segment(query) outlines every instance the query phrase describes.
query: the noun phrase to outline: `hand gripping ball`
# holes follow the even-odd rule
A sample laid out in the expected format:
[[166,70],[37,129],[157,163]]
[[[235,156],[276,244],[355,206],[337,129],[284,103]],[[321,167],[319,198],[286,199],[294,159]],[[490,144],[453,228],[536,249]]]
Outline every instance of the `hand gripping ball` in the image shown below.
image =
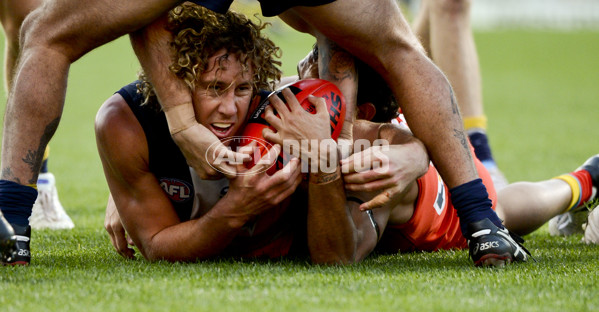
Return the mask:
[[[315,106],[309,102],[308,97],[311,95],[325,99],[328,112],[331,129],[331,136],[335,141],[339,137],[345,117],[345,113],[346,107],[345,100],[339,89],[332,83],[328,81],[320,79],[304,79],[282,88],[289,88],[293,93],[302,107],[308,112],[315,114],[316,110]],[[264,97],[252,114],[250,115],[242,134],[243,139],[241,145],[246,145],[254,141],[258,143],[257,145],[260,150],[260,156],[266,154],[270,145],[262,136],[262,130],[267,127],[275,131],[264,119],[264,110],[270,103],[268,97]],[[268,173],[274,172],[272,169],[278,170],[282,168],[284,162],[283,155],[280,155],[276,164]],[[280,89],[272,93],[278,96],[285,102],[285,101]],[[255,159],[248,167],[252,167],[258,159]]]

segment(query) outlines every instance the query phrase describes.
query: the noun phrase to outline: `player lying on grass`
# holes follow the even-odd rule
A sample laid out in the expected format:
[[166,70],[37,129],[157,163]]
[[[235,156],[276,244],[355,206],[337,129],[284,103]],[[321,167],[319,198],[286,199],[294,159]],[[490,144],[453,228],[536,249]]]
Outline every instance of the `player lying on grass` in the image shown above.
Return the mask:
[[[96,132],[98,148],[111,194],[107,210],[107,216],[114,215],[118,227],[122,223],[131,239],[147,259],[179,261],[211,258],[217,255],[252,256],[281,256],[289,252],[293,240],[294,222],[299,211],[288,209],[285,203],[301,181],[298,160],[292,160],[285,168],[270,176],[265,173],[238,175],[231,179],[204,180],[200,179],[190,168],[179,149],[172,140],[164,114],[152,93],[153,87],[142,77],[143,94],[138,93],[134,82],[120,90],[103,104],[96,118]],[[280,74],[275,57],[279,50],[272,42],[261,35],[262,26],[253,24],[241,15],[233,13],[220,15],[195,5],[188,5],[172,11],[169,17],[169,29],[176,35],[172,45],[174,63],[164,65],[189,85],[194,97],[195,116],[182,116],[199,121],[221,139],[235,135],[243,126],[252,98],[260,90],[273,88],[269,83],[279,79]],[[134,252],[128,248],[121,228],[110,235],[116,248],[123,256],[132,257]],[[274,160],[280,147],[273,147],[271,154]],[[242,165],[236,169],[249,173]],[[257,165],[252,172],[260,170],[262,165]]]
[[[459,230],[459,221],[448,197],[447,189],[433,167],[421,178],[415,181],[406,180],[405,170],[411,166],[406,159],[396,158],[400,155],[397,151],[381,153],[380,148],[372,147],[363,152],[357,153],[342,161],[347,200],[330,201],[332,205],[327,210],[331,238],[342,229],[354,231],[357,235],[338,237],[345,238],[345,250],[353,250],[357,253],[351,258],[338,254],[339,259],[332,256],[329,262],[345,262],[358,261],[375,249],[387,252],[408,251],[431,251],[439,249],[464,248],[468,245]],[[532,232],[554,216],[565,211],[582,207],[596,198],[596,189],[599,184],[599,157],[594,155],[580,169],[554,179],[534,183],[528,182],[515,183],[496,194],[487,170],[477,161],[478,172],[490,191],[494,207],[508,229],[521,235]],[[376,116],[375,120],[380,122],[392,120],[397,107],[392,95],[380,77],[358,61],[360,81],[358,97],[359,109],[362,117],[369,120]],[[311,133],[314,128],[306,126],[318,123],[316,115],[303,114],[302,118],[292,122],[288,117],[282,125],[275,116],[267,112],[267,120],[281,132],[277,135],[267,133],[266,138],[278,142],[306,137],[319,138],[325,134]],[[513,250],[518,258],[514,259],[503,253],[494,258],[477,257],[476,252],[480,249],[498,250],[503,241],[492,238],[509,236],[508,232],[497,229],[491,239],[482,241],[469,249],[476,265],[484,264],[486,258],[500,265],[509,261],[526,259],[526,255],[522,249]],[[394,127],[361,121],[354,126],[354,138],[373,140],[382,133]],[[343,198],[343,183],[339,175],[341,168],[337,168],[336,180],[311,191],[311,197],[323,190],[325,198]],[[311,78],[318,73],[314,55],[310,55],[300,63],[300,78]],[[391,164],[383,170],[358,170],[357,168],[374,168],[375,164],[386,161]],[[284,119],[287,112],[276,99],[272,99],[273,106]],[[393,137],[401,142],[401,136],[411,136],[395,128]],[[476,224],[469,230],[473,233],[489,226]],[[381,206],[370,214],[358,213],[368,208]],[[586,231],[597,230],[591,223]],[[329,220],[341,221],[335,227]],[[345,218],[350,212],[354,219]],[[290,96],[288,102],[294,101]],[[385,193],[379,194],[382,189]]]
[[[135,84],[128,85],[104,103],[97,116],[96,125],[98,147],[112,196],[107,207],[106,226],[117,252],[126,257],[133,257],[133,250],[127,247],[124,229],[145,258],[178,261],[203,259],[223,255],[276,257],[296,253],[305,255],[306,228],[317,234],[320,224],[304,221],[312,216],[306,209],[313,211],[324,210],[329,204],[327,200],[305,204],[305,196],[289,197],[300,182],[299,160],[293,160],[284,168],[271,176],[266,174],[240,175],[230,180],[204,181],[191,171],[183,156],[170,137],[165,117],[152,96],[147,105],[140,106],[153,87],[142,78],[143,95],[138,93]],[[258,28],[238,15],[230,13],[225,17],[186,6],[182,13],[201,12],[197,15],[172,13],[171,29],[177,36],[176,42],[188,43],[196,32],[205,36],[204,45],[182,46],[175,44],[176,55],[174,60],[184,60],[169,67],[188,82],[194,93],[195,118],[222,139],[234,134],[241,128],[253,96],[258,88],[269,88],[268,81],[278,78],[279,72],[273,64],[273,54],[277,51],[270,41],[258,37]],[[426,152],[421,148],[419,158],[423,169],[427,166]],[[197,68],[197,75],[185,70]],[[191,25],[196,31],[184,29]],[[272,155],[278,154],[275,146]],[[414,139],[411,144],[421,144]],[[423,172],[415,172],[414,178]]]

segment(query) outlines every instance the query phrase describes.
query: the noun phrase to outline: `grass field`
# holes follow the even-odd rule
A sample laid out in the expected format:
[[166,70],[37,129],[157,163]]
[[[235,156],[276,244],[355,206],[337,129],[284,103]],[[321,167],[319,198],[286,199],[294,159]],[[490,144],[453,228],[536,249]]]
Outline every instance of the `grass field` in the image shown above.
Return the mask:
[[[89,54],[72,66],[65,110],[61,124],[51,144],[50,170],[56,175],[61,201],[77,226],[71,231],[35,231],[32,240],[33,261],[30,267],[0,267],[0,310],[5,311],[305,311],[592,311],[599,310],[599,301],[595,296],[599,291],[599,247],[582,245],[579,236],[564,238],[549,237],[545,227],[528,236],[526,245],[538,261],[502,269],[479,269],[472,266],[466,251],[454,251],[371,257],[360,264],[347,267],[329,267],[313,266],[302,261],[218,261],[187,264],[151,263],[141,259],[130,261],[122,259],[115,253],[103,228],[104,208],[108,193],[97,154],[93,132],[93,122],[96,111],[102,102],[122,86],[134,79],[138,65],[126,39],[122,38]],[[591,155],[599,152],[599,104],[599,32],[563,33],[507,31],[480,33],[476,36],[483,70],[485,107],[489,120],[489,132],[496,159],[510,181],[546,179],[575,168]],[[311,40],[296,33],[280,33],[272,38],[283,47],[283,59],[285,72],[293,75],[296,61],[310,49]]]

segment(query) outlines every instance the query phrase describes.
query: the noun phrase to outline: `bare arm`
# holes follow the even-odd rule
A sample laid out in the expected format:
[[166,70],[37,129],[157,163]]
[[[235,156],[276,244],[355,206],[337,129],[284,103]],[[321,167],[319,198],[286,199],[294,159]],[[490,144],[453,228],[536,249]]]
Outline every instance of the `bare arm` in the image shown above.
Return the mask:
[[[315,105],[317,110],[315,116],[303,110],[289,89],[284,89],[283,94],[290,109],[276,96],[270,98],[271,103],[279,114],[280,118],[274,115],[272,108],[268,107],[265,114],[265,118],[278,132],[265,131],[264,138],[280,144],[285,140],[309,140],[311,145],[302,147],[295,155],[301,158],[303,162],[312,164],[310,170],[308,192],[307,239],[311,258],[314,263],[333,264],[341,264],[352,263],[360,259],[356,255],[359,244],[363,242],[362,227],[358,228],[352,217],[352,207],[346,204],[345,193],[337,159],[337,150],[335,142],[330,137],[329,119],[324,100],[320,98],[310,98],[311,103]],[[373,247],[376,243],[377,239],[376,235],[370,237]],[[371,227],[370,232],[374,233]]]
[[[426,56],[395,1],[390,0],[376,1],[346,0],[315,7],[295,7],[289,10],[303,18],[304,24],[308,24],[372,67],[387,81],[403,110],[413,132],[426,146],[438,170],[450,188],[460,185],[478,178],[463,129],[460,113],[449,83],[443,74]],[[334,16],[329,13],[336,12]]]
[[225,148],[210,131],[195,120],[190,89],[183,80],[179,79],[169,70],[169,66],[172,62],[171,51],[169,44],[172,40],[172,34],[165,28],[167,23],[167,14],[140,30],[130,34],[132,45],[145,73],[151,82],[160,82],[152,84],[158,99],[165,112],[172,137],[185,156],[188,162],[202,178],[208,178],[217,174],[216,168],[221,169],[220,172],[235,172],[235,167],[225,162],[213,164],[214,168],[208,163],[213,163],[215,159],[206,159],[207,155],[214,155],[214,153],[207,153],[207,149],[214,143],[217,148],[222,150],[229,157],[225,159],[242,159],[241,155],[237,156],[230,150]]
[[[292,170],[267,178],[258,174],[232,180],[229,191],[213,208],[200,218],[184,222],[180,221],[171,203],[160,186],[155,176],[149,171],[147,143],[142,129],[120,95],[115,95],[103,105],[96,119],[96,133],[98,146],[108,184],[119,214],[126,230],[142,254],[149,260],[189,261],[209,258],[219,254],[233,239],[241,228],[248,220],[278,204],[293,191],[299,182],[299,170]],[[263,196],[270,196],[272,200],[266,200]],[[258,181],[246,179],[262,179]]]
[[372,146],[362,151],[358,152],[341,161],[346,189],[350,191],[369,192],[377,192],[378,194],[359,206],[362,210],[382,207],[393,201],[395,197],[401,198],[413,182],[427,172],[429,165],[429,160],[426,149],[421,141],[414,137],[409,131],[392,124],[377,124],[362,120],[355,122],[354,131],[357,138],[371,141],[380,140],[387,145]]

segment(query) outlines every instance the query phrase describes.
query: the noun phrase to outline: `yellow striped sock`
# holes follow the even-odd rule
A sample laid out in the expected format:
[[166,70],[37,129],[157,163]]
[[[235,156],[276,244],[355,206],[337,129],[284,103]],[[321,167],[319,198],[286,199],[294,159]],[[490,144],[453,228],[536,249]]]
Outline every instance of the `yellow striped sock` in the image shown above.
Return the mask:
[[44,152],[43,160],[44,162],[47,158],[48,159],[50,152],[50,148],[48,144]]
[[566,212],[575,207],[577,207],[580,201],[581,193],[581,186],[579,182],[576,178],[569,174],[565,174],[554,178],[555,179],[559,179],[564,181],[570,185],[572,192],[572,198],[568,207],[564,212]]
[[464,128],[466,130],[473,128],[487,129],[487,118],[484,114],[480,116],[472,117],[465,117],[463,118]]

